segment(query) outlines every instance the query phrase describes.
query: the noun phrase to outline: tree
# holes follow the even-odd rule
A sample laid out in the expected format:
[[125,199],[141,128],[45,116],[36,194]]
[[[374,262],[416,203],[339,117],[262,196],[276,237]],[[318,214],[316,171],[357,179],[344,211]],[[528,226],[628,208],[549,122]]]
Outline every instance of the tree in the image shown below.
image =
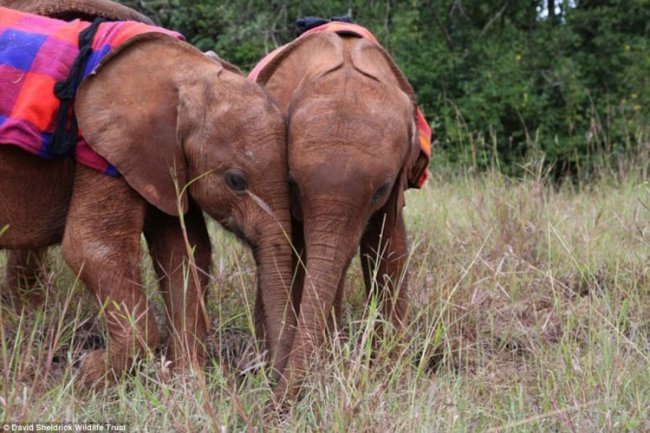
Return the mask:
[[434,159],[436,163],[484,168],[497,164],[504,171],[517,176],[528,161],[544,157],[556,176],[581,174],[587,177],[595,165],[642,151],[649,141],[650,55],[649,37],[650,13],[646,0],[503,0],[493,3],[476,0],[307,0],[299,2],[286,0],[130,0],[123,2],[149,15],[162,25],[181,31],[191,43],[203,50],[212,49],[244,70],[250,70],[264,54],[295,38],[295,18],[306,15],[327,17],[349,14],[357,22],[369,28],[394,57],[413,85],[433,129],[435,138]]

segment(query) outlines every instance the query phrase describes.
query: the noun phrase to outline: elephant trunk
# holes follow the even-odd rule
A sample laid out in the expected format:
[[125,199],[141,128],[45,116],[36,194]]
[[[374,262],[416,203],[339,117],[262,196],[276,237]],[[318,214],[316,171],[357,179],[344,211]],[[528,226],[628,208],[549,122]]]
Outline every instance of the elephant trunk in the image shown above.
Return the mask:
[[264,235],[260,238],[254,251],[258,275],[258,283],[255,318],[257,337],[263,339],[270,359],[277,374],[285,364],[290,351],[295,329],[296,317],[291,301],[291,289],[293,273],[290,220],[289,209],[283,209],[280,211],[276,210],[270,220],[261,231]]
[[[304,374],[308,363],[325,336],[327,323],[333,319],[333,308],[343,293],[337,293],[343,289],[342,283],[346,269],[356,249],[361,232],[361,228],[357,228],[351,223],[353,217],[341,222],[339,217],[310,219],[306,214],[305,219],[305,232],[306,260],[307,264],[300,305],[298,325],[291,352],[291,356],[280,388],[277,392],[282,393],[287,391],[291,392],[295,381],[299,381]],[[332,232],[333,227],[337,228]]]

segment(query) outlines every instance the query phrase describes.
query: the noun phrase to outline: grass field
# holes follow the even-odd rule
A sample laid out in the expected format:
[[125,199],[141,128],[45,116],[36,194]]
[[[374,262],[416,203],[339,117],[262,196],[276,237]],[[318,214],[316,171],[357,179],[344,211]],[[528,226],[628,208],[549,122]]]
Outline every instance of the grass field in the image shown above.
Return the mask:
[[[52,277],[42,283],[49,296],[43,309],[21,316],[4,305],[0,317],[0,420],[19,422],[102,422],[128,423],[132,431],[419,432],[650,432],[650,188],[644,175],[631,175],[620,181],[608,176],[589,185],[547,186],[538,177],[513,181],[497,174],[433,177],[424,190],[407,193],[407,224],[413,250],[409,266],[412,307],[410,317],[411,340],[406,348],[386,338],[373,353],[371,339],[374,321],[378,320],[374,303],[366,307],[358,262],[350,268],[341,335],[314,364],[297,402],[281,423],[264,427],[263,411],[272,391],[263,370],[224,374],[216,357],[204,374],[169,375],[162,353],[150,354],[137,373],[105,392],[89,393],[75,385],[77,371],[74,363],[86,349],[101,343],[102,330],[94,300],[64,265],[56,248],[51,251]],[[232,350],[242,347],[250,328],[255,272],[249,252],[213,225],[214,264],[208,304],[214,319],[214,335]],[[145,284],[154,299],[156,282],[150,263],[145,261]],[[0,257],[0,272],[5,268],[4,256]]]

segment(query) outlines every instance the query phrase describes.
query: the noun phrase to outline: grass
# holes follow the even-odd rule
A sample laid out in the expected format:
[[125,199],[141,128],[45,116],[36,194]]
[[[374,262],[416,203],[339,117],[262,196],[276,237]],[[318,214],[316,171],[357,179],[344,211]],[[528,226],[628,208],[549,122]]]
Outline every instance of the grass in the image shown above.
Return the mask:
[[[494,173],[432,179],[422,191],[408,191],[406,217],[413,252],[409,264],[411,301],[410,330],[412,337],[406,348],[386,336],[373,350],[372,335],[377,316],[375,303],[366,306],[358,261],[349,270],[342,332],[314,363],[297,402],[280,424],[266,425],[266,432],[650,432],[650,188],[644,177],[602,178],[592,185],[550,187],[537,177],[515,181]],[[132,431],[264,431],[263,410],[272,393],[264,370],[224,374],[216,357],[203,374],[171,375],[161,352],[151,353],[136,374],[107,391],[91,393],[77,386],[75,361],[86,351],[102,343],[103,328],[93,299],[66,268],[55,248],[49,253],[53,268],[43,287],[49,294],[44,308],[24,316],[3,305],[0,314],[0,420],[19,422],[128,422]],[[214,225],[211,229],[215,251],[208,305],[214,319],[213,337],[234,352],[247,335],[250,330],[255,272],[249,252]],[[157,300],[155,275],[145,259],[144,283],[153,300]],[[0,271],[4,271],[4,257],[0,259]]]

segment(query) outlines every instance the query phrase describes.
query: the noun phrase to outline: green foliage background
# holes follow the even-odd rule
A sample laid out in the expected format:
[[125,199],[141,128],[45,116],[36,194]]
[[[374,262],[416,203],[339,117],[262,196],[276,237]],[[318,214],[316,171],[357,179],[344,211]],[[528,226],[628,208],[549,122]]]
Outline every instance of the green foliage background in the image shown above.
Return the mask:
[[123,3],[142,11],[164,26],[182,31],[191,43],[203,50],[212,49],[247,72],[267,51],[294,39],[296,17],[349,15],[358,23],[370,28],[398,62],[412,83],[434,132],[434,165],[483,168],[496,166],[507,174],[518,175],[535,163],[536,168],[547,168],[556,178],[565,175],[588,177],[603,166],[625,172],[628,163],[650,153],[649,99],[650,45],[650,0],[504,0],[496,2],[477,0],[366,0],[298,0],[128,0]]

